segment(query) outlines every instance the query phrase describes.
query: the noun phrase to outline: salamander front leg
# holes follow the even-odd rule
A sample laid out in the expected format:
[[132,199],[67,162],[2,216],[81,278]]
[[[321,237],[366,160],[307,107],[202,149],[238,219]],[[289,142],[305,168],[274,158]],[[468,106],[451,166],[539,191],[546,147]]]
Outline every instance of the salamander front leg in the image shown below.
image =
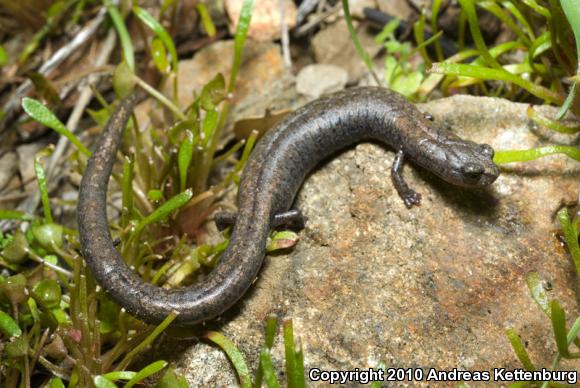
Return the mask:
[[[271,227],[272,229],[281,228],[285,228],[297,230],[302,230],[305,226],[305,218],[298,209],[292,209],[275,215]],[[215,219],[216,226],[221,232],[228,227],[234,225],[236,221],[236,213],[225,212],[216,214]]]
[[393,164],[391,171],[391,175],[393,183],[399,195],[404,202],[407,208],[410,208],[414,205],[420,205],[421,199],[421,195],[410,188],[403,178],[402,174],[404,158],[404,154],[402,150],[399,150],[396,155]]

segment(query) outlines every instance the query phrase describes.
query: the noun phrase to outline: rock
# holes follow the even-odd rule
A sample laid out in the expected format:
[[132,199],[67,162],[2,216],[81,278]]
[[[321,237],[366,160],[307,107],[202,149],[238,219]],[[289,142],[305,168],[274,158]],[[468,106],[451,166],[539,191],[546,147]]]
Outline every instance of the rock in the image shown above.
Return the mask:
[[25,144],[21,145],[17,147],[16,151],[18,155],[19,165],[19,171],[23,182],[28,182],[28,184],[37,184],[35,179],[34,164],[33,162],[36,155],[44,146],[43,144],[36,142],[35,143]]
[[349,9],[351,13],[352,16],[357,19],[364,18],[364,14],[363,9],[366,8],[371,8],[375,7],[377,1],[373,0],[351,0],[353,1],[349,1]]
[[[431,8],[431,3],[433,3],[429,0],[409,0],[408,3],[414,7],[414,8],[419,10],[423,9],[427,9],[430,10]],[[447,6],[449,2],[450,1],[446,0],[442,2],[441,8],[443,8],[447,7]]]
[[[305,102],[305,98],[298,96],[295,86],[295,79],[289,69],[285,68],[279,46],[271,43],[261,43],[249,41],[245,46],[237,81],[237,86],[233,96],[233,104],[226,127],[226,133],[230,130],[234,123],[246,119],[254,119],[264,117],[267,112],[278,112],[294,109]],[[217,73],[222,73],[228,83],[232,62],[223,58],[231,58],[233,51],[233,41],[219,41],[199,51],[192,59],[179,61],[179,83],[178,104],[183,108],[189,106],[193,101],[193,91],[199,93],[204,85],[215,77]],[[148,100],[137,106],[135,110],[138,115],[141,128],[147,128],[151,120],[147,115],[163,118],[163,114],[159,110],[154,114],[152,108],[155,103]],[[171,96],[173,84],[171,80],[161,89],[166,96]],[[166,118],[166,122],[171,122],[171,118]],[[163,126],[162,121],[157,126]]]
[[[571,320],[579,315],[577,279],[568,253],[553,235],[557,227],[552,216],[562,202],[577,199],[580,164],[558,155],[523,164],[509,165],[489,190],[475,191],[453,187],[418,167],[407,166],[404,174],[412,187],[423,195],[422,206],[408,211],[397,195],[388,176],[394,153],[375,144],[361,144],[333,159],[308,178],[298,196],[297,206],[308,218],[307,228],[299,233],[302,241],[287,255],[268,256],[256,282],[234,309],[227,312],[217,324],[217,329],[238,345],[253,371],[257,366],[258,355],[263,343],[263,321],[269,313],[293,318],[295,336],[299,337],[305,354],[306,372],[313,367],[334,370],[375,367],[382,360],[390,367],[430,367],[445,369],[489,370],[493,367],[521,368],[505,334],[506,328],[515,328],[520,334],[535,365],[549,368],[556,351],[550,322],[532,299],[526,284],[526,274],[535,270],[551,287],[547,297],[559,299]],[[548,143],[529,122],[526,115],[527,104],[517,104],[498,99],[456,96],[425,104],[420,108],[434,115],[437,125],[447,125],[462,137],[491,144],[497,149],[524,148]],[[234,370],[218,350],[195,344],[177,362],[192,386],[223,386],[235,381]],[[281,338],[277,337],[273,352],[274,365],[281,374],[284,369]],[[574,144],[575,136],[569,136],[558,141]],[[550,117],[556,110],[548,108]]]
[[313,98],[317,98],[323,94],[341,90],[344,88],[348,80],[348,75],[345,69],[333,65],[313,64],[305,67],[298,73],[296,80],[296,88],[298,92]]
[[415,13],[413,9],[406,0],[378,0],[378,6],[381,11],[387,14],[397,17],[402,20],[409,21]]
[[[250,27],[247,35],[257,41],[271,41],[280,39],[281,33],[281,13],[280,0],[263,0],[255,2],[252,12],[252,17]],[[230,27],[230,31],[233,35],[236,30],[243,2],[243,0],[225,0],[225,9],[229,16],[231,22]],[[284,19],[289,30],[295,26],[297,12],[296,7],[292,1],[288,0],[283,0],[284,6]]]
[[[270,90],[294,90],[294,79],[290,72],[284,66],[279,46],[274,44],[248,41],[245,46],[240,69],[238,75],[237,86],[234,96],[234,107],[239,110],[238,102],[244,102],[255,95],[261,98],[262,104],[270,102],[270,98],[264,96]],[[200,92],[203,86],[219,73],[223,74],[227,83],[231,71],[232,61],[223,59],[232,57],[234,48],[233,41],[219,41],[201,50],[190,60],[184,60],[180,61],[178,73],[179,85],[178,101],[181,107],[186,107],[193,102],[193,91]],[[169,97],[172,92],[172,84],[170,80],[163,88],[163,93]],[[276,91],[270,94],[276,95]],[[265,112],[261,108],[261,113]]]
[[[362,60],[357,54],[346,25],[345,21],[341,19],[340,21],[328,26],[317,33],[312,40],[312,48],[316,62],[320,64],[329,64],[341,67],[347,70],[349,76],[348,80],[349,84],[354,83],[367,73],[366,66]],[[369,54],[372,59],[383,47],[374,43],[374,35],[370,34],[365,28],[357,28],[357,34],[362,46]]]
[[297,19],[296,19],[298,24],[302,24],[302,23],[310,13],[314,12],[318,6],[318,0],[305,0],[300,3],[300,4],[297,10]]
[[19,167],[17,154],[14,152],[8,152],[0,157],[0,191],[4,188],[17,172]]

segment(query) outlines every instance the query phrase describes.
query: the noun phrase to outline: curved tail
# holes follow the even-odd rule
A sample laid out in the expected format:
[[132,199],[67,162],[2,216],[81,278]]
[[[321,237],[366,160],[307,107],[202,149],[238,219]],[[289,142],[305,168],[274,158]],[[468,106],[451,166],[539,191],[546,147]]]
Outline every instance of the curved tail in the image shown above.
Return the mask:
[[121,101],[107,124],[94,153],[89,160],[81,182],[78,207],[78,219],[82,254],[97,281],[111,298],[123,307],[131,314],[149,323],[159,323],[174,311],[178,314],[174,323],[181,325],[190,325],[216,317],[233,305],[244,293],[255,279],[265,254],[265,246],[270,227],[265,223],[256,223],[252,214],[248,213],[237,221],[231,241],[220,262],[207,279],[201,283],[182,289],[167,290],[144,282],[134,271],[129,268],[115,248],[110,234],[106,212],[106,192],[118,148],[126,125],[135,103],[135,97],[133,96]]

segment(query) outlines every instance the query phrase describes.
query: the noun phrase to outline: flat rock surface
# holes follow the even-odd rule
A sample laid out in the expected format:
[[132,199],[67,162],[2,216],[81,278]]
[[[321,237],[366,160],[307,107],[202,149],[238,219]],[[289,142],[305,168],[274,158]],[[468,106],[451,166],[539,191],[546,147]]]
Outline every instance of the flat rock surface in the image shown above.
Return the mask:
[[[333,65],[344,68],[348,73],[348,80],[349,84],[354,84],[368,72],[362,60],[358,59],[355,47],[350,38],[347,26],[344,20],[342,20],[329,25],[315,34],[312,40],[312,50],[316,63]],[[374,37],[365,26],[357,28],[357,35],[362,46],[372,59],[377,54],[384,48],[374,42]]]
[[[569,317],[579,316],[578,282],[569,255],[556,238],[557,225],[553,216],[563,202],[578,199],[580,164],[559,155],[524,164],[510,165],[488,191],[471,191],[453,187],[417,167],[408,165],[404,173],[410,185],[423,195],[422,206],[408,210],[398,197],[390,180],[389,169],[393,160],[393,152],[375,144],[361,144],[328,162],[308,178],[299,194],[297,205],[308,218],[307,228],[300,233],[301,240],[289,254],[267,257],[258,280],[238,305],[224,316],[217,328],[233,341],[245,355],[251,369],[255,370],[263,338],[263,321],[270,312],[294,320],[294,334],[300,338],[305,356],[306,371],[314,367],[333,370],[376,367],[381,360],[389,367],[412,367],[471,370],[489,370],[495,367],[521,368],[505,334],[506,328],[514,328],[519,332],[534,363],[539,367],[550,367],[556,349],[550,323],[532,299],[526,284],[526,275],[535,270],[548,285],[548,297],[560,300]],[[499,99],[456,96],[422,105],[421,109],[434,114],[437,125],[446,125],[462,137],[491,144],[496,149],[526,148],[554,142],[574,144],[579,139],[569,136],[549,136],[532,125],[525,115],[527,105],[510,103]],[[177,364],[193,386],[228,386],[237,382],[233,370],[222,351],[201,342],[189,347],[181,354]],[[273,353],[274,365],[283,374],[283,347],[278,336]]]

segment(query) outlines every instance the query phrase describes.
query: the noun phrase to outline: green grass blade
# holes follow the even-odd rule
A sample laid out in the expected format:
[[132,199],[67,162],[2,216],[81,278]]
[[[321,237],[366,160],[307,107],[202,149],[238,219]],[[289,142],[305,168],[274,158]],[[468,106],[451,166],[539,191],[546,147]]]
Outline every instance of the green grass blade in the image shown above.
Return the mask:
[[158,381],[154,388],[190,388],[184,376],[176,374],[174,368],[170,367]]
[[426,49],[427,44],[426,44],[424,39],[425,35],[425,17],[424,13],[421,13],[418,20],[413,24],[413,32],[415,41],[417,44],[416,50],[422,57],[426,67],[428,68],[432,65],[432,61]]
[[136,372],[132,371],[115,371],[104,374],[103,375],[103,376],[110,380],[114,381],[121,380],[125,380],[127,381],[133,378],[136,374]]
[[118,365],[117,369],[124,369],[133,359],[136,355],[150,347],[154,340],[174,321],[177,316],[177,313],[173,313],[169,315],[158,325],[155,328],[143,341],[133,348],[132,348]]
[[504,8],[500,7],[499,4],[493,1],[482,1],[478,3],[480,7],[488,11],[494,15],[506,26],[515,33],[518,38],[524,43],[528,46],[532,43],[527,35],[526,35],[521,26],[517,24],[509,13],[504,10]]
[[43,167],[40,161],[41,157],[49,156],[52,154],[54,147],[50,146],[45,149],[37,154],[34,160],[34,169],[39,189],[40,197],[43,208],[44,217],[47,223],[53,223],[49,199],[48,190],[46,179],[46,175]]
[[153,97],[159,102],[165,106],[180,120],[184,121],[188,120],[187,116],[171,101],[156,89],[135,75],[135,80],[138,85],[149,94]]
[[[572,327],[568,333],[567,338],[567,343],[570,344],[573,342],[577,345],[576,346],[580,348],[578,341],[579,339],[578,334],[579,336],[580,330],[580,317],[578,317],[572,326]],[[577,354],[574,358],[578,358]]]
[[476,13],[474,1],[470,0],[459,0],[459,3],[466,15],[470,30],[472,36],[475,44],[480,54],[485,60],[488,66],[493,67],[500,70],[501,66],[497,60],[491,56],[482,35],[480,30],[478,18]]
[[197,3],[196,8],[200,17],[203,26],[207,34],[211,37],[215,36],[216,32],[216,28],[213,22],[205,4],[201,3]]
[[166,218],[174,211],[183,206],[190,200],[193,195],[192,190],[188,190],[176,195],[160,206],[154,211],[142,220],[139,223],[136,228],[135,235],[138,235],[141,230],[148,225],[162,220]]
[[247,35],[251,20],[254,0],[244,0],[237,26],[234,42],[234,54],[233,63],[228,86],[228,93],[233,93],[235,87],[237,76],[241,63],[243,48]]
[[393,37],[394,32],[398,27],[400,24],[400,19],[396,18],[394,18],[385,25],[382,30],[379,34],[375,36],[374,41],[377,44],[382,44],[389,38]]
[[555,117],[555,120],[561,120],[571,107],[574,100],[576,96],[576,87],[577,83],[575,82],[574,82],[571,87],[569,91],[569,93],[566,99],[557,113]]
[[[489,52],[492,57],[496,58],[510,51],[522,50],[526,48],[518,41],[508,41],[493,47]],[[521,64],[504,65],[502,68],[511,74],[517,74],[532,71],[531,67],[526,62]],[[481,80],[477,78],[465,77],[460,77],[452,83],[454,87],[464,87],[481,82]],[[483,57],[479,56],[468,66],[476,66],[488,69],[487,67],[483,66],[484,62]],[[446,61],[450,63],[452,61]]]
[[527,18],[523,15],[519,9],[514,3],[514,2],[509,0],[501,1],[501,5],[509,11],[511,15],[515,17],[519,24],[528,36],[531,41],[535,40],[534,30],[529,23]]
[[546,31],[532,43],[529,47],[529,51],[527,59],[531,66],[533,66],[533,59],[543,53],[552,48],[552,42],[551,35],[550,31]]
[[158,70],[163,74],[167,74],[171,70],[171,66],[167,59],[166,51],[166,47],[160,39],[156,37],[151,41],[150,48],[151,53],[153,61]]
[[570,354],[568,348],[567,336],[566,323],[566,316],[564,311],[560,305],[557,300],[552,300],[550,304],[551,312],[551,318],[554,335],[558,350],[560,355],[565,358],[569,358]]
[[575,160],[580,161],[580,149],[572,146],[564,146],[552,145],[554,146],[549,146],[524,150],[511,150],[497,151],[493,159],[495,163],[500,164],[516,162],[530,161],[533,160],[550,155],[557,154],[563,154]]
[[105,377],[101,375],[97,375],[93,377],[93,382],[96,388],[117,388],[116,384]]
[[[431,93],[441,81],[445,76],[444,74],[430,73],[425,79],[422,83],[418,91],[418,95],[427,95]],[[446,59],[446,63],[453,63],[460,62],[471,57],[477,56],[478,54],[477,50],[469,49],[471,50],[462,51]]]
[[578,241],[578,231],[569,216],[567,208],[561,208],[557,214],[557,218],[559,222],[563,232],[566,244],[571,255],[576,269],[576,274],[580,277],[580,247]]
[[244,358],[242,354],[232,341],[219,332],[209,331],[202,336],[220,347],[226,354],[234,366],[238,375],[242,388],[248,388],[252,386],[249,371]]
[[550,19],[551,15],[550,11],[546,8],[540,5],[534,0],[522,0],[522,2],[531,8],[537,13],[540,15],[544,16],[545,18]]
[[[272,364],[270,353],[268,349],[262,349],[260,356],[260,363],[265,381],[268,388],[279,388],[280,385],[276,377],[276,374]],[[287,387],[292,387],[289,383]]]
[[235,167],[235,171],[240,171],[246,163],[257,140],[258,135],[259,133],[255,130],[253,130],[250,135],[244,147],[244,149],[242,153],[242,156],[238,162]]
[[[512,74],[502,68],[491,68],[466,64],[449,63],[445,62],[433,63],[428,72],[433,73],[479,78],[485,80],[495,80],[509,82],[516,84],[534,95],[546,101],[559,104],[563,102],[563,97],[556,93],[523,78],[517,75]],[[487,55],[491,56],[488,51]]]
[[66,388],[63,382],[60,378],[55,377],[51,379],[49,384],[49,388]]
[[349,4],[348,0],[342,0],[342,4],[345,18],[349,32],[357,53],[360,58],[362,59],[377,85],[381,85],[380,81],[374,70],[374,67],[371,59],[367,52],[364,50],[357,36],[356,31],[352,22],[352,18],[350,13]]
[[[439,32],[438,19],[439,14],[443,1],[441,0],[435,0],[432,2],[431,17],[431,31],[434,35]],[[443,61],[444,57],[441,45],[439,41],[435,42],[436,57],[438,61]]]
[[128,381],[124,388],[130,388],[139,383],[146,378],[160,371],[165,368],[169,363],[163,360],[159,360],[150,364],[143,368],[138,372],[135,375],[132,379]]
[[297,361],[294,337],[292,319],[286,319],[283,323],[283,331],[285,355],[287,383],[289,387],[304,387],[304,376],[302,371],[301,375],[301,370],[303,371],[303,366],[298,366]]
[[531,360],[520,337],[516,331],[512,328],[509,328],[505,331],[508,338],[517,357],[527,371],[535,371],[536,369]]
[[22,107],[27,114],[38,122],[52,129],[61,135],[67,138],[71,143],[75,145],[80,152],[87,156],[91,156],[91,152],[87,149],[73,133],[69,131],[63,123],[45,106],[40,101],[26,97],[22,99]]
[[[576,349],[580,349],[580,317],[578,317],[574,323],[572,328],[568,334],[568,343],[570,344],[574,343],[576,347]],[[580,358],[580,352],[576,352],[575,354],[574,352],[574,358]]]
[[123,166],[123,173],[121,187],[122,185],[122,225],[127,226],[130,218],[133,212],[134,207],[133,194],[133,189],[132,185],[134,177],[134,156],[132,155],[129,157],[125,156]]
[[576,43],[576,51],[579,59],[578,62],[580,62],[580,0],[560,0],[560,3],[565,15],[568,20],[573,31]]
[[266,319],[265,334],[265,345],[268,349],[272,348],[274,341],[277,329],[278,317],[274,314],[269,314]]
[[17,220],[26,221],[34,219],[34,216],[31,215],[20,211],[5,209],[0,209],[0,220]]
[[184,191],[186,187],[189,168],[192,158],[193,154],[194,142],[194,138],[193,133],[189,130],[185,130],[185,137],[179,147],[178,156],[178,167],[180,182],[180,191]]
[[9,338],[14,337],[18,337],[22,335],[22,331],[19,326],[16,322],[11,316],[0,310],[0,332],[4,335]]
[[294,346],[294,339],[292,321],[290,320],[284,320],[283,324],[283,328],[284,346],[285,351],[286,373],[288,385],[293,387],[295,385],[294,376],[295,369]]
[[134,52],[132,42],[129,34],[124,23],[123,17],[121,15],[117,7],[109,0],[103,0],[114,26],[119,36],[122,48],[124,61],[125,61],[133,72],[135,71],[135,67]]
[[301,341],[299,338],[296,345],[295,360],[295,374],[297,382],[297,388],[305,388],[306,386],[305,376],[304,359],[304,353]]
[[9,59],[7,54],[3,46],[1,44],[0,47],[0,67],[4,66],[7,64],[8,64]]
[[560,122],[548,119],[539,114],[532,106],[529,106],[527,110],[527,116],[533,121],[539,125],[543,126],[557,132],[567,134],[572,134],[576,133],[580,131],[580,126],[574,127],[569,127],[560,123]]
[[[580,0],[560,0],[561,7],[572,29],[575,38],[577,58],[577,65],[576,74],[580,75]],[[567,98],[562,107],[556,116],[556,120],[561,119],[571,106],[574,100],[576,93],[576,82],[574,81],[570,90]]]
[[178,64],[178,57],[177,52],[175,46],[171,37],[165,28],[149,13],[144,9],[136,5],[133,7],[133,11],[138,18],[152,30],[155,34],[163,43],[167,49],[169,51],[172,63],[172,68],[176,71]]
[[[273,345],[277,329],[278,317],[274,314],[269,314],[266,319],[265,330],[265,350],[269,350]],[[262,362],[261,359],[258,368],[256,372],[253,388],[260,388],[262,385],[263,375],[263,371]]]
[[207,111],[205,116],[202,122],[202,134],[203,132],[202,146],[207,146],[209,140],[213,138],[217,125],[218,117],[218,113],[216,109],[212,109]]

